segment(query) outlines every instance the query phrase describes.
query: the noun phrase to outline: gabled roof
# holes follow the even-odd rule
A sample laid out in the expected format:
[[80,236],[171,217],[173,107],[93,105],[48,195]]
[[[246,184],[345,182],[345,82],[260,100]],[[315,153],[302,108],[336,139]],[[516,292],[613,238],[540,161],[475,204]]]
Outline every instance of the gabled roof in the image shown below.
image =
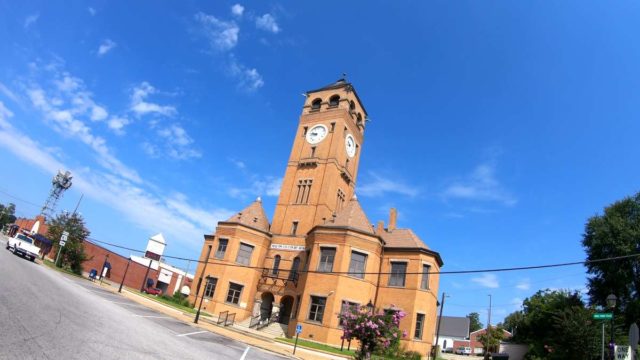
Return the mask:
[[270,226],[269,221],[263,208],[262,203],[260,198],[258,198],[244,209],[229,218],[226,222],[237,223],[253,228],[257,229],[264,232],[269,232]]
[[[440,336],[445,336],[465,338],[469,338],[470,323],[470,319],[466,317],[462,317],[442,316],[442,320],[440,321],[440,325],[439,332]],[[439,317],[437,317],[436,322],[437,323]]]
[[322,226],[333,227],[349,227],[370,234],[374,234],[372,227],[355,195],[344,208],[337,213],[334,219],[330,220]]
[[380,234],[385,243],[385,247],[402,248],[418,248],[429,249],[425,243],[410,229],[395,229],[391,231],[386,230]]
[[149,239],[159,243],[164,244],[166,244],[166,242],[162,234],[163,233],[158,233]]

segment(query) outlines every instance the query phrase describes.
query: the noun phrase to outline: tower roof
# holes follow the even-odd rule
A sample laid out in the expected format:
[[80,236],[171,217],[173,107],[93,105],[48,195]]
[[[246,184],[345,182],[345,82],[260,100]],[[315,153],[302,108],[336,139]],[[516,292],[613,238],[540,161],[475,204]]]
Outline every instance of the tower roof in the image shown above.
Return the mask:
[[400,248],[418,248],[429,249],[425,243],[410,229],[395,229],[391,231],[384,231],[380,234],[382,238],[385,242],[387,247]]
[[248,206],[239,212],[230,217],[226,222],[232,222],[237,223],[266,232],[268,232],[270,228],[269,221],[263,208],[261,199],[258,198]]
[[355,89],[351,83],[346,80],[346,77],[342,77],[333,83],[327,85],[320,88],[308,91],[305,93],[308,95],[311,93],[319,92],[329,90],[333,90],[342,88],[346,88],[347,92],[353,91],[366,117],[367,112]]
[[150,236],[150,240],[152,240],[162,244],[166,244],[166,242],[162,234],[163,233],[159,233],[155,235],[151,237]]
[[354,196],[344,208],[338,212],[332,222],[328,222],[323,226],[348,227],[353,228],[370,234],[374,234],[372,227],[356,197]]

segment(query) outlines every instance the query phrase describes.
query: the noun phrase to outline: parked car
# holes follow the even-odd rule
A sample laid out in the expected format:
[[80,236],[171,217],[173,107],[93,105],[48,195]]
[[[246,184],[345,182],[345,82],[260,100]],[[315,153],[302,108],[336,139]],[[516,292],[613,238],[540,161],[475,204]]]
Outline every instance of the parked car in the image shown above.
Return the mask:
[[454,349],[452,347],[448,347],[446,348],[445,348],[441,351],[444,353],[454,353]]
[[15,237],[9,238],[5,248],[17,255],[23,256],[33,262],[35,258],[39,256],[40,248],[33,244],[33,239],[23,234],[16,234]]
[[469,347],[459,346],[461,347],[456,348],[455,353],[461,355],[466,355],[470,356],[471,354],[471,348]]
[[148,294],[157,296],[158,295],[162,294],[162,291],[158,288],[145,288],[147,289],[143,289],[143,292]]

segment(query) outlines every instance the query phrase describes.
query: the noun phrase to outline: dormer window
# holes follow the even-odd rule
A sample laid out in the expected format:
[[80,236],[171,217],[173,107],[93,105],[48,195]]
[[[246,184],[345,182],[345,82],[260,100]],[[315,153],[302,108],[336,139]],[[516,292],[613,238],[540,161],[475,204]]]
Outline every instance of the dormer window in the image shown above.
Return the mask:
[[333,95],[329,100],[329,107],[337,107],[339,103],[340,99],[340,96],[338,95]]
[[311,106],[311,110],[319,110],[321,106],[322,100],[319,98],[314,99]]

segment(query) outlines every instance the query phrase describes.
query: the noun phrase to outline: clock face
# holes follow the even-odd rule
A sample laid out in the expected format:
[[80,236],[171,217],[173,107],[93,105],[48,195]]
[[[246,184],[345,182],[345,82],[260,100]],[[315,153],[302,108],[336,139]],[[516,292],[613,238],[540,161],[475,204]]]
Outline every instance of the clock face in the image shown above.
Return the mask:
[[346,137],[345,142],[346,152],[349,157],[351,157],[355,156],[356,150],[356,144],[354,139],[352,135],[350,134],[349,133]]
[[328,130],[326,126],[321,124],[320,125],[316,125],[311,128],[307,133],[306,136],[306,140],[311,144],[316,144],[322,141],[326,136],[328,132]]

